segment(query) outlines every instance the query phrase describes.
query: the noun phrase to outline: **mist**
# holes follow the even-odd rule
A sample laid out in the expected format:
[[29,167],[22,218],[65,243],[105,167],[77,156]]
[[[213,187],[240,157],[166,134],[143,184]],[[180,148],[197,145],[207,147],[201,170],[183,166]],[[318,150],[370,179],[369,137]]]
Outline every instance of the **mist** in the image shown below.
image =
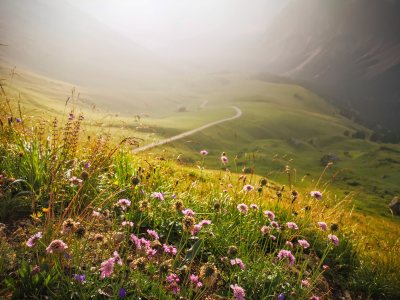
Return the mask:
[[257,59],[253,60],[246,53],[265,32],[276,14],[286,5],[288,1],[276,0],[255,0],[251,2],[240,0],[215,0],[193,1],[170,0],[166,1],[120,1],[116,3],[107,1],[77,1],[69,0],[71,4],[133,41],[150,50],[158,56],[180,66],[192,66],[213,71],[224,68],[246,67],[246,64],[257,65]]
[[[396,131],[399,126],[397,114],[400,108],[398,88],[400,72],[400,23],[397,13],[400,8],[400,1],[358,0],[351,1],[291,0],[213,0],[191,1],[167,0],[108,1],[44,0],[20,1],[2,0],[0,14],[0,43],[8,46],[0,46],[0,60],[51,78],[67,81],[73,84],[92,88],[103,96],[107,94],[128,102],[135,96],[139,103],[154,98],[156,102],[175,91],[199,86],[198,75],[214,85],[217,80],[209,75],[219,73],[244,74],[262,80],[271,80],[271,74],[308,87],[339,107],[343,114],[373,128],[386,127]],[[137,98],[137,93],[144,90],[151,93],[151,97]]]
[[[129,64],[133,61],[138,61],[138,55],[131,57],[129,53],[124,53],[133,47],[135,54],[139,50],[140,55],[151,56],[148,66],[140,66],[146,59],[141,59],[138,67],[135,62],[132,67],[151,74],[153,62],[168,65],[170,69],[215,72],[226,70],[250,69],[259,64],[260,59],[247,54],[266,31],[269,24],[288,1],[278,0],[255,0],[249,5],[247,1],[239,0],[230,1],[226,0],[184,1],[175,0],[161,1],[78,1],[72,0],[55,2],[46,0],[24,1],[17,2],[4,0],[1,5],[1,41],[9,46],[8,55],[4,56],[33,69],[38,68],[37,61],[42,56],[40,69],[52,77],[56,72],[48,72],[46,64],[51,64],[53,69],[57,66],[66,73],[65,61],[87,64],[90,60],[80,61],[79,57],[84,57],[90,53],[107,52],[102,60],[125,60],[125,64]],[[57,55],[59,59],[51,61],[48,56],[49,52],[51,56]],[[62,79],[74,80],[71,76]],[[28,47],[30,53],[25,53]]]

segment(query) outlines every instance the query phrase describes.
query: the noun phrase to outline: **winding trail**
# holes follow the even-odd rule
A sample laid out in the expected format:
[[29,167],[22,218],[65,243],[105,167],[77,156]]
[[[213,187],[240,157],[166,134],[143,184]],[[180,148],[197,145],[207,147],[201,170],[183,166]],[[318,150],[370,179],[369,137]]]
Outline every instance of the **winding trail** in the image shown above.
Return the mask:
[[242,113],[241,109],[235,106],[232,106],[236,112],[234,116],[227,118],[208,123],[202,126],[196,128],[168,138],[155,142],[149,144],[141,147],[139,147],[133,150],[133,153],[136,153],[144,151],[149,149],[155,147],[180,139],[187,137],[205,129],[222,123],[236,119],[240,117],[241,117]]

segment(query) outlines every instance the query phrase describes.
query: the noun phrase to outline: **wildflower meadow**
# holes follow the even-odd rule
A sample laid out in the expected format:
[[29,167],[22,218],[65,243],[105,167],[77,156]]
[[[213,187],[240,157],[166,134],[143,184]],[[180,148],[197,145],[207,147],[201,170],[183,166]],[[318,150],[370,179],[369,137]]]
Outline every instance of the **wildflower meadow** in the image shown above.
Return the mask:
[[[83,132],[85,118],[72,112],[64,117],[53,117],[36,123],[21,114],[17,119],[3,106],[5,113],[1,116],[0,201],[1,226],[0,231],[0,268],[1,296],[7,299],[278,299],[328,299],[356,295],[367,298],[393,298],[400,295],[395,275],[384,276],[382,272],[369,264],[363,265],[363,258],[358,251],[357,234],[346,221],[351,217],[340,201],[331,196],[325,186],[314,185],[308,189],[298,190],[288,183],[278,183],[253,174],[230,173],[229,166],[232,160],[228,149],[220,155],[221,170],[207,170],[208,150],[198,150],[200,168],[149,155],[132,153],[138,142],[135,138],[126,138],[115,144],[107,133],[90,134]],[[379,281],[370,283],[373,277]]]

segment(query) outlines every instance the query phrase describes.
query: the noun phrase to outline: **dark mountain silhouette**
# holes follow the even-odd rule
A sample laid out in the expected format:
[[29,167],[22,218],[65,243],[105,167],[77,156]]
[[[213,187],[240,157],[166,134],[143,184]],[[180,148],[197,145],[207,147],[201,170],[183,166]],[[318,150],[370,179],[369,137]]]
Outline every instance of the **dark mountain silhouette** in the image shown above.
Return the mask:
[[400,130],[400,1],[378,0],[293,0],[276,18],[263,40],[267,70],[302,82],[329,99],[341,108],[343,113],[375,129],[383,128],[395,131]]

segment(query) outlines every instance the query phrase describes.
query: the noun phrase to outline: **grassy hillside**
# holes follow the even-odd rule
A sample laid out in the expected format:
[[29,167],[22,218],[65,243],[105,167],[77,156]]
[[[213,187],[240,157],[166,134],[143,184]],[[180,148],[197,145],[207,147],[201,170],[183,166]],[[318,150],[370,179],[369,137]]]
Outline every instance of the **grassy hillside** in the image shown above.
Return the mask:
[[[0,295],[7,299],[38,298],[62,299],[119,298],[176,299],[327,299],[348,296],[378,299],[399,297],[397,269],[400,264],[394,248],[386,247],[384,252],[375,253],[364,246],[369,237],[361,233],[346,208],[348,200],[337,198],[327,190],[323,190],[322,199],[310,196],[309,188],[285,187],[280,183],[251,174],[244,175],[232,173],[228,170],[208,171],[202,168],[182,166],[173,161],[166,161],[155,155],[135,156],[131,154],[133,140],[126,140],[118,144],[113,143],[109,133],[98,128],[96,134],[89,139],[85,133],[86,125],[80,117],[65,118],[65,122],[55,122],[51,116],[47,125],[32,123],[30,118],[10,119],[8,98],[2,93],[1,111],[0,152],[1,185],[0,218],[3,223],[0,238]],[[323,182],[319,182],[312,189],[324,189]]]
[[[228,152],[231,170],[240,172],[245,167],[251,168],[255,173],[282,181],[288,178],[284,171],[288,164],[294,171],[293,184],[299,186],[312,185],[318,178],[326,165],[319,160],[327,154],[334,154],[336,161],[326,172],[324,179],[338,197],[350,196],[357,210],[372,216],[383,216],[391,222],[399,223],[398,218],[393,218],[386,204],[400,192],[398,185],[400,174],[396,171],[400,160],[400,145],[379,144],[368,141],[368,130],[339,115],[337,110],[313,93],[301,87],[290,84],[269,83],[240,75],[227,74],[210,74],[207,79],[196,77],[187,79],[188,85],[184,90],[178,89],[173,93],[166,90],[158,92],[164,95],[164,100],[157,99],[158,105],[149,106],[150,111],[138,109],[134,101],[121,111],[122,104],[110,97],[97,98],[93,95],[101,92],[79,87],[71,98],[72,85],[24,71],[16,70],[16,75],[10,81],[10,69],[3,65],[1,72],[5,87],[11,98],[19,99],[26,115],[36,116],[55,115],[74,109],[87,115],[87,132],[94,132],[99,125],[109,131],[115,139],[131,136],[140,138],[141,145],[169,137],[219,119],[234,115],[232,105],[238,106],[243,112],[241,118],[208,129],[186,138],[152,151],[174,159],[179,155],[181,160],[193,163],[199,160],[198,150],[206,149],[211,153],[205,162],[208,168],[220,168],[218,157],[224,151]],[[361,140],[351,136],[358,132],[365,132],[366,138]],[[113,110],[107,109],[101,104],[105,102],[116,103]],[[169,98],[184,99],[171,106]],[[187,108],[188,112],[176,112],[179,107]],[[68,106],[64,106],[69,96]]]
[[[250,80],[235,80],[209,95],[210,104],[217,103],[222,107],[225,103],[227,111],[232,103],[243,110],[242,118],[206,130],[185,140],[177,141],[169,146],[174,155],[183,154],[183,158],[190,162],[198,161],[199,157],[195,153],[204,148],[210,151],[209,167],[219,168],[217,157],[225,150],[231,158],[230,169],[234,171],[241,171],[244,166],[253,168],[254,172],[281,180],[287,176],[283,172],[287,164],[296,170],[296,185],[304,185],[303,179],[307,177],[308,181],[317,180],[326,164],[320,162],[323,155],[334,154],[337,160],[325,175],[325,180],[331,179],[331,184],[335,192],[342,196],[349,193],[353,194],[357,210],[386,217],[392,219],[387,203],[400,192],[397,183],[400,179],[400,174],[396,171],[400,160],[400,145],[379,144],[368,141],[368,130],[339,115],[336,110],[316,95],[298,86],[284,84],[268,83]],[[353,138],[354,133],[363,131],[366,135],[365,139]]]

